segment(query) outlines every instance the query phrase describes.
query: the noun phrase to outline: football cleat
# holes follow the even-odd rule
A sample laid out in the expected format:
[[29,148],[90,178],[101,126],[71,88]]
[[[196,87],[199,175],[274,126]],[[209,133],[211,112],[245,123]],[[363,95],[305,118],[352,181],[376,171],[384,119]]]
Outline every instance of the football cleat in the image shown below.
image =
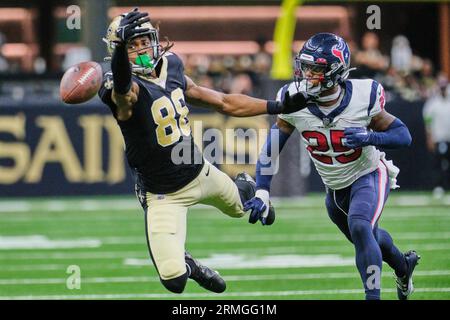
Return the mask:
[[265,221],[265,225],[272,225],[274,223],[275,219],[275,210],[270,201],[269,202],[269,209],[268,214]]
[[254,179],[247,173],[243,172],[238,174],[237,175],[234,181],[235,183],[238,188],[242,204],[254,197],[256,190],[256,183]]
[[226,288],[226,284],[224,280],[220,276],[218,272],[209,268],[205,266],[200,263],[195,259],[187,252],[185,254],[185,260],[190,261],[189,265],[195,265],[195,268],[191,268],[191,274],[189,277],[198,283],[202,287],[208,290],[216,293],[220,293],[224,292]]
[[407,300],[408,298],[414,291],[412,275],[415,268],[421,257],[414,251],[412,250],[405,253],[405,259],[407,264],[407,268],[406,273],[403,277],[399,277],[394,274],[396,280],[397,290],[397,295],[399,300]]

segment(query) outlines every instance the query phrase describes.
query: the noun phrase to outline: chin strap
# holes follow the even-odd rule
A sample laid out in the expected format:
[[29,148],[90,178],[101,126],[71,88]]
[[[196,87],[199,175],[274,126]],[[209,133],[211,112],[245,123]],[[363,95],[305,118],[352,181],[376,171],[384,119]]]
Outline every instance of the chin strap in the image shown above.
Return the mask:
[[338,90],[336,92],[326,96],[319,96],[319,97],[315,99],[315,101],[320,102],[328,102],[332,101],[336,99],[341,95],[342,91],[341,86],[339,85],[337,86]]

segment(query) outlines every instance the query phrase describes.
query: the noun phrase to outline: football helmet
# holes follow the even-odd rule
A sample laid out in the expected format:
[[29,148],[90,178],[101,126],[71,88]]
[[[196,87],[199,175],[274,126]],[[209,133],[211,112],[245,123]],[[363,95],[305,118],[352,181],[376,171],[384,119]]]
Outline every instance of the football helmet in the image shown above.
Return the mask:
[[[159,32],[158,28],[153,26],[150,22],[146,22],[137,27],[140,28],[149,30],[135,33],[128,41],[141,36],[148,36],[150,40],[150,45],[140,49],[138,51],[138,55],[135,61],[130,61],[132,65],[132,72],[144,75],[149,75],[156,67],[158,63],[166,51],[167,51],[174,45],[169,43],[164,47],[161,46],[159,39]],[[125,14],[121,14],[113,19],[108,27],[106,35],[102,40],[106,43],[109,56],[104,59],[109,60],[111,57],[117,44],[121,42],[121,40],[117,35],[117,31],[120,25],[121,20],[127,15]],[[148,50],[150,48],[153,56],[143,53],[145,54],[139,54],[139,52]]]
[[[298,90],[306,92],[310,96],[317,98],[321,92],[331,89],[340,83],[348,77],[349,72],[354,69],[350,69],[350,50],[348,45],[343,38],[331,33],[318,33],[307,40],[295,58],[295,81]],[[310,80],[319,80],[319,85],[313,86]],[[319,74],[319,76],[307,77],[307,71],[312,71],[308,74]]]

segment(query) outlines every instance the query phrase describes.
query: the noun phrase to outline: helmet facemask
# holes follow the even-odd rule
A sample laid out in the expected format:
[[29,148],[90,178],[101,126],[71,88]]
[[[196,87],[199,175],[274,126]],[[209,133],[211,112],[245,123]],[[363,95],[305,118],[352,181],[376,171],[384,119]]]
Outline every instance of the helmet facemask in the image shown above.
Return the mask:
[[[324,76],[326,72],[327,64],[316,63],[301,58],[301,56],[297,55],[294,60],[295,66],[295,74],[294,74],[296,86],[298,91],[301,91],[306,93],[310,96],[314,98],[318,97],[321,92],[324,91],[323,86]],[[313,75],[313,76],[308,77],[307,74],[309,73]],[[318,84],[314,84],[313,82],[318,81]],[[319,76],[315,76],[316,73]]]
[[[330,90],[338,85],[348,78],[350,72],[356,68],[350,68],[346,67],[341,63],[334,63],[330,66],[324,61],[313,62],[301,58],[298,54],[295,58],[295,81],[297,89],[298,90],[306,93],[314,99],[318,99],[322,92]],[[308,77],[306,75],[309,70],[313,75],[318,73],[318,76]],[[315,86],[311,82],[314,81],[319,81],[319,84]]]
[[[159,41],[159,38],[157,29],[151,29],[143,34],[139,34],[134,37],[130,41],[137,38],[137,37],[148,36],[150,41],[148,46],[132,51],[127,51],[130,53],[137,53],[136,59],[131,63],[133,72],[140,74],[146,75],[151,74],[156,67],[163,55],[163,51]],[[150,49],[151,55],[146,52]],[[140,52],[144,52],[141,55]]]

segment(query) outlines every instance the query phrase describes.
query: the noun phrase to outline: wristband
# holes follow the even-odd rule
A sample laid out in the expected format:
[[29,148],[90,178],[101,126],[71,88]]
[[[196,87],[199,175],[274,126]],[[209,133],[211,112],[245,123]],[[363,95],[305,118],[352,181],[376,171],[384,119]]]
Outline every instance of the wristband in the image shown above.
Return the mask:
[[283,107],[283,105],[278,101],[269,100],[268,102],[267,100],[267,113],[270,114],[278,114],[282,113]]

